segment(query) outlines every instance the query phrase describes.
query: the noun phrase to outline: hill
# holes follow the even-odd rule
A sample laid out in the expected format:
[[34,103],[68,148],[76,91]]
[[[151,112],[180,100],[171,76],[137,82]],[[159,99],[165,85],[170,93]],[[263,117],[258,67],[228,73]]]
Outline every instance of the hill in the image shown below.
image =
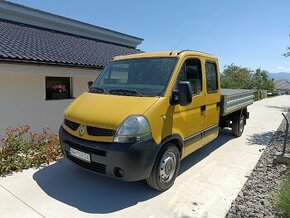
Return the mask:
[[289,81],[290,83],[290,73],[283,72],[279,72],[277,73],[270,73],[270,77],[274,79],[275,80],[280,80],[285,79]]

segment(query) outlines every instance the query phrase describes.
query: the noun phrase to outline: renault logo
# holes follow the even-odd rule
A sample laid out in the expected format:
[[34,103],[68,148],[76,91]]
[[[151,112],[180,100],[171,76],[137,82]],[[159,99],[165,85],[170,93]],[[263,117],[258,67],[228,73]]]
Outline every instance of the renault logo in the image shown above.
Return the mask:
[[83,136],[85,132],[85,126],[81,126],[79,130],[80,137],[81,136]]

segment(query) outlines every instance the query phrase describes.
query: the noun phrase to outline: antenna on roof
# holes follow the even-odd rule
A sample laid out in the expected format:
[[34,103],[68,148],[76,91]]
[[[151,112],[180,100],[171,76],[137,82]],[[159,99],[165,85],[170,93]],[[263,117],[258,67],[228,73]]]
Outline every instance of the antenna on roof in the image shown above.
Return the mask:
[[189,31],[188,31],[181,40],[177,43],[175,47],[171,50],[170,55],[172,55],[173,51],[187,38],[189,34]]

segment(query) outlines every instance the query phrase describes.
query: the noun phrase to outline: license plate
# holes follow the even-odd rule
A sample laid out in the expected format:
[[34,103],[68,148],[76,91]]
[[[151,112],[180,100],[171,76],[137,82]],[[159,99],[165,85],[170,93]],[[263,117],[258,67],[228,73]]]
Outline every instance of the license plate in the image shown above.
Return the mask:
[[82,152],[82,151],[77,150],[73,148],[70,148],[70,155],[71,155],[79,159],[90,163],[91,161],[90,154]]

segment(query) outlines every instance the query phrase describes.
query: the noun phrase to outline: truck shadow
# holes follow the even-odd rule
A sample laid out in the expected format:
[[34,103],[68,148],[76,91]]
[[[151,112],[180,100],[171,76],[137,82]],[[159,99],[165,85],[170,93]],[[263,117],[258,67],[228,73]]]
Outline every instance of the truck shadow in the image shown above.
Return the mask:
[[[116,211],[133,206],[140,202],[153,198],[161,193],[150,188],[144,181],[134,182],[123,182],[91,173],[82,169],[63,159],[60,159],[59,161],[41,169],[34,173],[33,178],[44,192],[51,197],[63,203],[76,208],[83,212],[92,213],[104,214]],[[193,166],[229,140],[233,138],[233,136],[225,131],[223,131],[217,139],[189,156],[181,162],[180,173],[181,174]]]
[[145,200],[150,199],[159,194],[159,192],[147,187],[146,183],[142,182],[123,182],[95,174],[82,169],[66,160],[63,158],[57,162],[41,169],[35,173],[34,172],[33,178],[45,193],[51,197],[59,201],[69,205],[87,213],[97,213],[104,214],[120,210],[134,205]]
[[235,138],[232,134],[230,130],[226,129],[224,129],[220,131],[220,135],[214,140],[210,143],[206,145],[192,154],[182,160],[180,167],[180,170],[179,175],[180,175],[193,166],[202,160],[231,139]]

